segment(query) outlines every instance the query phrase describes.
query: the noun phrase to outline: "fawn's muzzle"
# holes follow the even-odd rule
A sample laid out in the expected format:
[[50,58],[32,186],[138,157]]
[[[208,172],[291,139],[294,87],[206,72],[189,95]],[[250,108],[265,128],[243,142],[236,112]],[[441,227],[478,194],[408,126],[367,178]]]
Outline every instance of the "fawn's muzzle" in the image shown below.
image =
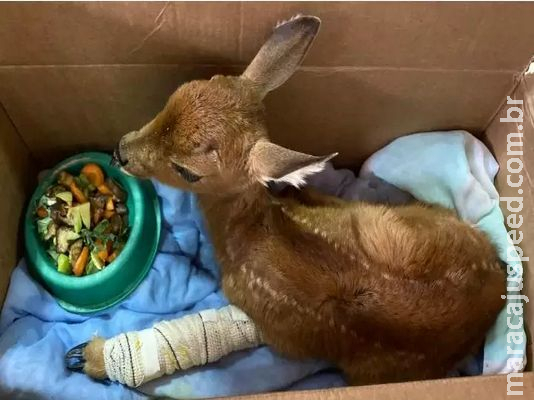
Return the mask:
[[128,161],[122,157],[118,146],[113,152],[112,157],[110,164],[113,166],[119,167],[123,167],[127,165]]
[[123,167],[127,165],[128,163],[128,159],[125,154],[125,152],[121,150],[122,138],[117,145],[113,152],[111,163],[111,165],[118,167]]

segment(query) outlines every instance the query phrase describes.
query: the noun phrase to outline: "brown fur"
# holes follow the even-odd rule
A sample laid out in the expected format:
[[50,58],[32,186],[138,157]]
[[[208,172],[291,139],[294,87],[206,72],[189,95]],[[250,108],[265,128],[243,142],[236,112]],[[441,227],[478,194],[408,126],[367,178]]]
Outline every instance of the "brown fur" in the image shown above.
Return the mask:
[[[125,136],[121,141],[118,152],[125,169],[134,175],[155,177],[164,183],[194,191],[198,194],[222,270],[224,292],[232,303],[244,310],[262,330],[268,344],[286,356],[298,358],[318,358],[331,361],[341,367],[353,384],[363,384],[442,377],[467,354],[479,346],[504,303],[505,279],[495,250],[485,236],[462,221],[451,211],[419,203],[394,207],[342,201],[310,191],[290,190],[276,197],[260,182],[266,178],[283,179],[287,173],[325,160],[268,144],[262,105],[264,95],[284,82],[299,65],[320,26],[317,18],[299,17],[279,26],[241,77],[215,77],[211,80],[190,82],[179,88],[161,113],[140,131]],[[173,165],[184,167],[202,178],[194,183],[185,182]],[[258,152],[259,143],[266,144]]]
[[84,372],[89,375],[97,379],[104,379],[107,377],[105,369],[104,358],[103,354],[105,339],[98,337],[94,337],[84,349],[84,356],[86,360],[84,367]]

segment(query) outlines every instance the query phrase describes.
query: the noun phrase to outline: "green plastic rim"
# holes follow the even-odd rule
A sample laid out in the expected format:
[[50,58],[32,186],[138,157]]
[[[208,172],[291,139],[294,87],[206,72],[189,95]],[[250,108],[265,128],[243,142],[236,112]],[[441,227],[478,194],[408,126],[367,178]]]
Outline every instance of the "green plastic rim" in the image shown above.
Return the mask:
[[[149,271],[157,252],[161,233],[161,213],[159,200],[154,187],[149,180],[140,180],[126,175],[117,168],[110,165],[111,156],[105,153],[87,152],[70,157],[53,168],[40,183],[32,196],[25,215],[24,232],[26,255],[30,272],[56,299],[59,305],[68,311],[79,314],[93,313],[107,309],[121,302],[137,288]],[[35,206],[48,187],[55,183],[57,175],[61,170],[66,170],[73,174],[77,174],[85,164],[90,162],[98,164],[106,175],[117,181],[128,193],[127,205],[129,212],[130,235],[122,252],[111,264],[101,271],[91,275],[77,277],[63,274],[57,271],[54,261],[48,254],[43,243],[38,234],[34,214]]]

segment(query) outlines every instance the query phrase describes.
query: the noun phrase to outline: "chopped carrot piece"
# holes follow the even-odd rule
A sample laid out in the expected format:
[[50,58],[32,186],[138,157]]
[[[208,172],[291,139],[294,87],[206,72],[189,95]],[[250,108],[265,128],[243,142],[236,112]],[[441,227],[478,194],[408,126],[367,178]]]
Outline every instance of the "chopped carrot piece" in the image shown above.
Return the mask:
[[97,187],[97,190],[102,194],[112,196],[113,194],[113,193],[108,186],[104,183]]
[[105,210],[103,214],[104,219],[108,219],[108,220],[115,214],[114,210]]
[[103,249],[97,252],[97,255],[100,260],[104,263],[105,263],[108,257],[108,254],[107,249],[105,246]]
[[70,190],[78,203],[82,204],[87,202],[88,201],[85,195],[84,194],[74,181],[70,184]]
[[106,242],[105,246],[104,243],[99,239],[98,238],[95,242],[97,251],[97,256],[104,264],[107,259],[112,249],[112,244],[111,240],[106,241]]
[[115,207],[114,206],[113,200],[112,197],[109,197],[106,203],[106,210],[111,211],[113,211]]
[[74,275],[78,276],[82,275],[87,264],[89,255],[89,248],[86,246],[84,246],[74,265],[73,270]]
[[97,164],[93,163],[88,163],[82,168],[81,173],[84,174],[93,186],[97,187],[103,184],[105,180],[104,174],[101,168]]
[[117,257],[119,255],[120,251],[116,250],[108,256],[107,261],[109,263],[113,262]]
[[47,210],[43,207],[39,207],[38,209],[37,207],[36,213],[39,218],[44,218],[48,216],[48,214]]
[[69,188],[71,184],[73,181],[73,176],[67,172],[65,171],[61,171],[58,176],[58,183],[68,188]]

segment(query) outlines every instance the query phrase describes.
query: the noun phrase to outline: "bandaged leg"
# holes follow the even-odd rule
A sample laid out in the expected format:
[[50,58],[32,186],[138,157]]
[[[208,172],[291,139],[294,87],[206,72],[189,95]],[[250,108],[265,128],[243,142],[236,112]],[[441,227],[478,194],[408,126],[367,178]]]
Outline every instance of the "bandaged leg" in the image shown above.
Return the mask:
[[104,345],[104,360],[106,373],[109,379],[120,382],[131,387],[137,387],[147,382],[163,375],[216,361],[231,352],[259,346],[263,343],[262,336],[257,328],[247,315],[234,306],[228,306],[217,310],[211,309],[170,321],[159,322],[149,329],[125,333],[107,340]]

